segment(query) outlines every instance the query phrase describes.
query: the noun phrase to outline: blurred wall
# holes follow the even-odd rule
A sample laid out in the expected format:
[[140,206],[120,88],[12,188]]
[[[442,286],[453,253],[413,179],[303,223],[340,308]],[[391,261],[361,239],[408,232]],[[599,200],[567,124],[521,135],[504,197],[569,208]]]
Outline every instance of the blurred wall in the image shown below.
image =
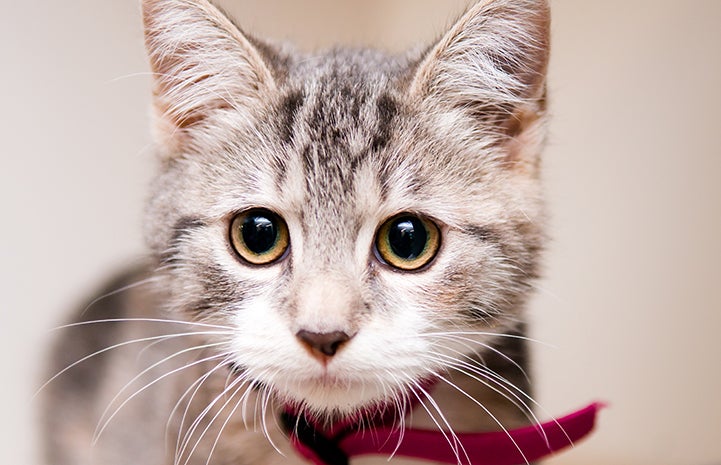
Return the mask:
[[[612,407],[603,412],[597,434],[572,451],[548,462],[554,464],[721,464],[721,341],[721,110],[721,2],[696,0],[603,1],[552,0],[554,20],[550,91],[553,120],[545,163],[553,242],[546,263],[547,271],[532,309],[535,338],[553,346],[536,346],[537,394],[546,414],[559,414],[597,397],[609,401]],[[138,4],[134,1],[91,0],[3,2],[0,18],[0,94],[2,238],[2,319],[0,325],[3,419],[0,425],[0,464],[34,464],[30,396],[38,385],[49,332],[90,289],[117,267],[141,257],[140,221],[145,187],[154,164],[148,146],[147,116],[149,84],[143,53]],[[460,0],[331,1],[227,0],[222,3],[247,30],[278,39],[289,39],[306,48],[341,42],[380,45],[395,51],[436,37],[467,2]]]

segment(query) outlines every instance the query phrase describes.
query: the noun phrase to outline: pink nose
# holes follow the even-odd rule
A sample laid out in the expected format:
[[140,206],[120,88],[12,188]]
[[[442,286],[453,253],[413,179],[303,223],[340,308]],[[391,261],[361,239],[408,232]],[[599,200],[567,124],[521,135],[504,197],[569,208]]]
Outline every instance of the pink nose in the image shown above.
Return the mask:
[[305,330],[301,330],[296,333],[296,337],[309,349],[313,355],[322,359],[333,357],[341,346],[351,338],[345,332],[337,331],[326,333],[316,333]]

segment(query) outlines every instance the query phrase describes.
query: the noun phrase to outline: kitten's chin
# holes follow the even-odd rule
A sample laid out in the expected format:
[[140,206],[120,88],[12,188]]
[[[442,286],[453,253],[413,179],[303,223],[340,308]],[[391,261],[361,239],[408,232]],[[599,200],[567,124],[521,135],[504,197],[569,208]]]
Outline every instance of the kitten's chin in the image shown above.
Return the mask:
[[372,410],[378,406],[392,403],[402,390],[398,388],[394,390],[374,383],[370,383],[354,381],[344,381],[328,379],[317,380],[286,384],[280,389],[276,389],[276,394],[284,404],[295,406],[316,415],[330,417],[339,417],[351,416],[361,411]]

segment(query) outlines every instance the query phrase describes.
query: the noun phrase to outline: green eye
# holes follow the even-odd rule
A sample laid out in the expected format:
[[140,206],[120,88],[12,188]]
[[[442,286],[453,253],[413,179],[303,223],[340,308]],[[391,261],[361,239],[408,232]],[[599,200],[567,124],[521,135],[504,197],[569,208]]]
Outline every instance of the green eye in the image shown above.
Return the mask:
[[394,217],[382,224],[378,231],[375,242],[377,252],[380,258],[386,263],[396,268],[407,271],[416,270],[431,262],[435,256],[440,245],[440,231],[434,223],[427,219],[405,213]]
[[267,209],[253,209],[236,215],[230,225],[230,240],[235,251],[246,261],[255,265],[263,265],[271,263],[281,258],[289,246],[289,236],[287,226],[281,217]]

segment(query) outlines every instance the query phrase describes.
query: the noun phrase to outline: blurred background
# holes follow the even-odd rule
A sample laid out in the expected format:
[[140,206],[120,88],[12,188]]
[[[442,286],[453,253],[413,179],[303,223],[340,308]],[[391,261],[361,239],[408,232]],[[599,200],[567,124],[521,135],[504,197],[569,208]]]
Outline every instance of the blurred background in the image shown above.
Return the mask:
[[[553,0],[553,46],[550,72],[551,134],[545,157],[545,176],[553,240],[546,261],[546,274],[532,308],[533,336],[551,345],[535,347],[536,393],[546,413],[561,414],[595,398],[609,401],[596,433],[573,450],[547,462],[551,464],[721,465],[721,38],[721,0],[609,0],[601,1]],[[0,464],[36,464],[31,395],[40,383],[44,354],[54,326],[116,268],[142,257],[141,214],[146,185],[155,165],[148,147],[149,82],[143,49],[137,0],[3,1],[0,17],[0,128],[1,134],[0,201],[2,206],[0,357]],[[432,40],[466,7],[466,0],[368,0],[358,1],[228,0],[220,2],[245,29],[261,36],[291,41],[306,49],[338,43],[374,45],[395,51]]]

